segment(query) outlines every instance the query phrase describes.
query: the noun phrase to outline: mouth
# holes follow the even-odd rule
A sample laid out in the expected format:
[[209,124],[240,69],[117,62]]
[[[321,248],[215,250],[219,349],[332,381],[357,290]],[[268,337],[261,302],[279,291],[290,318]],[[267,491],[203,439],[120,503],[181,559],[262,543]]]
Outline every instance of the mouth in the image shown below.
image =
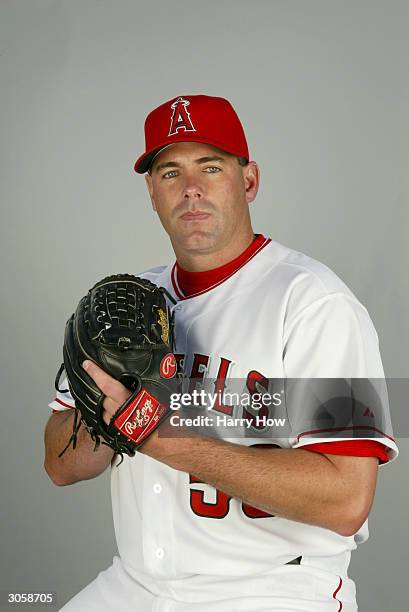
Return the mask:
[[183,214],[180,218],[183,220],[188,221],[198,221],[207,219],[210,215],[210,213],[208,213],[200,211],[195,211],[197,212],[187,212]]

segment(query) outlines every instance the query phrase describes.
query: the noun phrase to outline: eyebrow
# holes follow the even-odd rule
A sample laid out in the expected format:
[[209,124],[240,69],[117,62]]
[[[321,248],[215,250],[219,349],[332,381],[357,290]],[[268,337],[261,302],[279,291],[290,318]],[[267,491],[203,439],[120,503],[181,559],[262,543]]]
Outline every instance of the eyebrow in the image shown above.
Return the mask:
[[[194,160],[196,164],[201,164],[210,162],[215,161],[224,162],[225,158],[218,155],[213,156],[205,156]],[[180,168],[182,165],[175,161],[168,161],[157,165],[154,171],[156,172],[165,168],[173,167]]]

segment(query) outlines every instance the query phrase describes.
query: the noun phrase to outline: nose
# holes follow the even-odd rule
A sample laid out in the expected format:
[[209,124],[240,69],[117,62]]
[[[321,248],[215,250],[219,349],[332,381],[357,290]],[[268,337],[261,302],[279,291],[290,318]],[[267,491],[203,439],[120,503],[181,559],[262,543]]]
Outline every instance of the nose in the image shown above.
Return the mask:
[[200,183],[195,172],[194,174],[188,175],[186,177],[185,183],[183,189],[183,199],[186,200],[200,201],[203,197],[204,193],[203,187]]

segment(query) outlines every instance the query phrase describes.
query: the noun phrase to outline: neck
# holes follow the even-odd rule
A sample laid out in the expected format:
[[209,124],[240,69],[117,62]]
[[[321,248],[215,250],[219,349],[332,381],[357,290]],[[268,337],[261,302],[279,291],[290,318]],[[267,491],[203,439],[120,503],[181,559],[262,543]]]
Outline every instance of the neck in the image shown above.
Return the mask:
[[172,243],[178,264],[186,271],[195,272],[200,272],[214,269],[224,265],[230,262],[241,255],[253,241],[254,237],[254,233],[251,227],[240,236],[236,236],[226,244],[209,250],[187,250],[178,248],[178,245]]

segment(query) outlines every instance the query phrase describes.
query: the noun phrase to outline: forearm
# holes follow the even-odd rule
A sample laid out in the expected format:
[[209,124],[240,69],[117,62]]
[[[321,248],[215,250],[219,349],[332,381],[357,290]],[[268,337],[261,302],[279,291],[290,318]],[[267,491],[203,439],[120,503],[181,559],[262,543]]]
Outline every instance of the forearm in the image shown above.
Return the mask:
[[365,512],[360,501],[360,475],[358,471],[356,477],[359,481],[351,487],[352,479],[345,479],[339,469],[325,455],[300,449],[252,448],[217,440],[202,438],[164,438],[154,434],[140,450],[175,469],[190,473],[227,494],[273,515],[330,529],[349,536],[357,530]]
[[82,424],[77,435],[77,442],[75,450],[70,446],[61,457],[57,457],[67,444],[73,430],[74,409],[52,414],[45,429],[45,455],[44,468],[55,485],[68,485],[83,480],[91,479],[102,473],[110,464],[114,455],[114,451],[106,445],[102,445],[94,452],[95,443]]

